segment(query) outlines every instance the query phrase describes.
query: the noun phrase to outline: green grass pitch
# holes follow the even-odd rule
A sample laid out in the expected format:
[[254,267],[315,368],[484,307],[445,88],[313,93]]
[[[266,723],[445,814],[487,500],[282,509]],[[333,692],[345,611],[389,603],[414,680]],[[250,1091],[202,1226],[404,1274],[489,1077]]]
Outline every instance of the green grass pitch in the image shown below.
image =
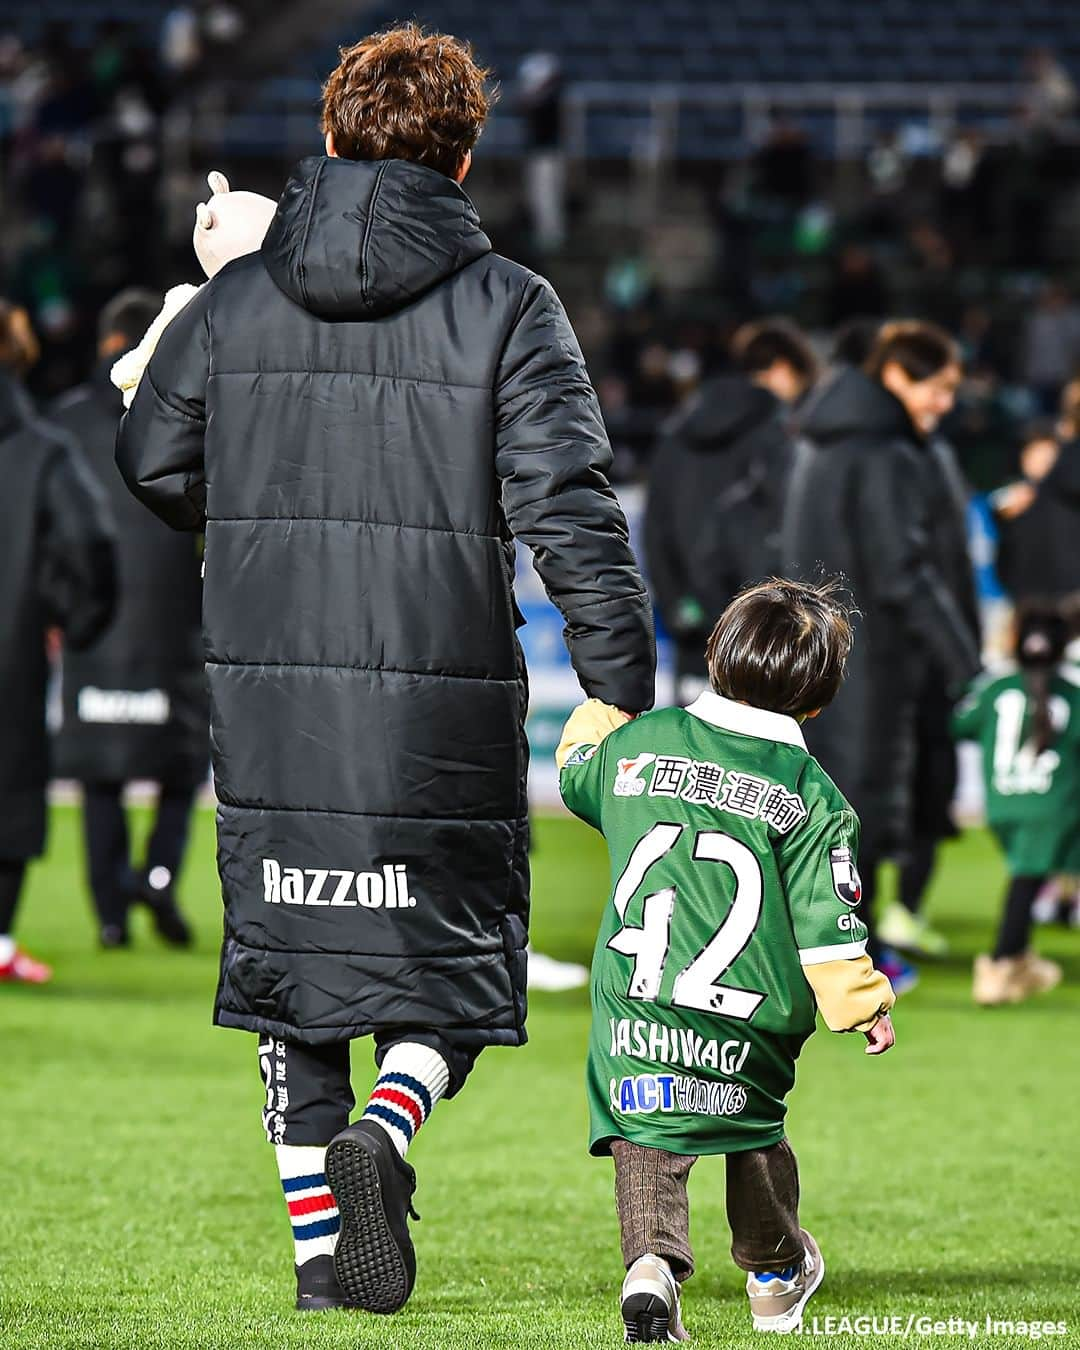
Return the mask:
[[[132,952],[98,953],[83,888],[76,812],[56,809],[49,860],[36,866],[24,903],[20,936],[58,971],[49,989],[0,988],[0,1158],[5,1200],[0,1228],[0,1347],[19,1347],[267,1347],[613,1347],[621,1342],[616,1297],[621,1277],[609,1162],[586,1156],[582,1068],[588,1017],[586,993],[533,997],[527,1048],[486,1052],[462,1097],[440,1106],[410,1155],[418,1170],[418,1282],[411,1305],[394,1319],[294,1312],[291,1242],[270,1148],[262,1138],[255,1038],[209,1025],[220,922],[210,812],[200,812],[181,892],[198,926],[198,950],[180,954],[162,949],[139,918]],[[1080,933],[1042,932],[1041,949],[1067,965],[1068,986],[1023,1008],[979,1011],[969,1001],[970,957],[986,945],[998,912],[1004,873],[990,839],[975,832],[944,850],[930,912],[954,942],[954,958],[931,968],[897,1012],[898,1047],[879,1063],[863,1056],[861,1039],[817,1033],[802,1059],[788,1124],[803,1176],[803,1218],[824,1247],[830,1273],[809,1310],[819,1318],[865,1316],[1070,1321],[1070,1333],[1049,1343],[1080,1346]],[[533,933],[541,949],[586,961],[607,885],[603,845],[577,822],[553,817],[538,822]],[[707,1348],[752,1345],[740,1275],[728,1261],[720,1160],[704,1160],[692,1181],[692,1221],[700,1271],[688,1287],[684,1314],[695,1343]],[[839,1347],[897,1343],[891,1337],[840,1335],[819,1342]],[[1002,1347],[1032,1343],[1023,1336],[978,1334],[977,1343]],[[370,1080],[367,1050],[358,1049],[358,1095]]]

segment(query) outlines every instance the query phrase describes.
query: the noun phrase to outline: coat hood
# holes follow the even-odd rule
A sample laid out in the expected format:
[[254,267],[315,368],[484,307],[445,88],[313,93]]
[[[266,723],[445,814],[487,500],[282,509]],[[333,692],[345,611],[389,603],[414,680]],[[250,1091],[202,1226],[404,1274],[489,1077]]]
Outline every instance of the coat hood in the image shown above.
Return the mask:
[[688,403],[669,423],[668,430],[675,435],[685,439],[691,448],[702,452],[721,451],[729,448],[749,431],[773,418],[780,408],[779,401],[772,393],[740,375],[726,375],[713,378],[705,382]]
[[403,160],[355,161],[319,156],[305,159],[297,166],[281,198],[261,249],[262,257],[273,280],[284,293],[309,312],[326,319],[369,319],[395,311],[492,249],[471,201],[458,184],[434,170]]
[[918,439],[902,403],[880,384],[856,368],[842,368],[811,399],[800,419],[800,429],[810,440],[821,446],[855,437],[881,440],[897,437]]

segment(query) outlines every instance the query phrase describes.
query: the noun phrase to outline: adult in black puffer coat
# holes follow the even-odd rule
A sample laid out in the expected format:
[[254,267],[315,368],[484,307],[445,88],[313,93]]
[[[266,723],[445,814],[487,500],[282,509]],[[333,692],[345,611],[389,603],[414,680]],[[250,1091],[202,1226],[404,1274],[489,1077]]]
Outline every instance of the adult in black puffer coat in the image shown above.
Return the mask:
[[793,446],[789,425],[790,405],[803,395],[818,373],[815,357],[804,335],[788,320],[771,319],[744,325],[731,341],[735,372],[709,379],[669,422],[651,464],[645,526],[645,545],[648,577],[658,609],[674,641],[679,700],[689,702],[706,682],[705,644],[715,620],[741,587],[778,570],[780,515]]
[[[877,861],[901,854],[910,839],[916,698],[929,663],[935,664],[948,688],[959,689],[979,669],[978,652],[970,626],[942,574],[931,537],[935,475],[927,462],[926,439],[949,405],[960,371],[953,343],[930,325],[885,325],[869,364],[883,375],[875,379],[856,369],[843,369],[821,389],[805,413],[785,508],[783,553],[786,567],[804,575],[819,569],[845,575],[861,615],[845,686],[825,714],[807,726],[808,744],[861,816],[864,893],[870,901]],[[889,383],[909,397],[907,407]]]
[[[651,610],[608,479],[611,451],[573,330],[549,284],[495,254],[461,185],[488,108],[485,77],[465,43],[406,24],[347,47],[324,89],[326,154],[300,163],[287,186],[260,252],[226,265],[166,328],[120,431],[117,460],[133,492],[174,527],[205,530],[204,620],[225,927],[215,1020],[261,1033],[259,1055],[267,1092],[263,1123],[274,1148],[293,1227],[299,1308],[349,1305],[389,1314],[408,1300],[416,1271],[407,1218],[416,1175],[403,1156],[440,1097],[457,1092],[482,1046],[525,1041],[528,909],[527,690],[513,591],[515,538],[528,545],[547,590],[564,615],[571,658],[585,692],[634,714],[652,705],[655,657]],[[374,1033],[380,1074],[360,1120],[351,1125],[350,1039]]]
[[[173,532],[132,497],[115,466],[115,442],[123,407],[121,396],[108,377],[113,361],[139,341],[160,308],[160,298],[144,291],[123,292],[105,307],[99,325],[99,365],[92,379],[56,402],[49,415],[77,442],[107,498],[117,530],[119,604],[109,627],[89,649],[64,655],[63,724],[57,747],[58,772],[81,781],[89,876],[104,946],[126,944],[128,907],[137,898],[149,903],[161,935],[179,945],[191,937],[173,896],[173,880],[180,870],[194,795],[209,767],[209,710],[203,659],[201,621],[201,551],[197,536]],[[153,780],[161,789],[144,865],[133,867],[122,796],[125,783],[135,779]]]
[[[528,921],[526,687],[512,588],[514,536],[529,544],[546,587],[565,615],[572,659],[586,693],[635,713],[652,704],[654,653],[650,611],[617,502],[606,481],[610,450],[574,334],[550,285],[492,252],[469,199],[453,180],[420,164],[313,157],[297,166],[260,253],[229,264],[167,327],[120,433],[118,463],[134,493],[173,526],[206,532],[204,618],[226,928],[216,1021],[309,1043],[339,1041],[392,1026],[433,1028],[464,1044],[520,1044],[525,1038],[525,949]],[[403,868],[410,908],[389,907],[393,869]],[[363,882],[338,903],[328,869]],[[303,902],[281,890],[297,874]]]
[[[112,536],[104,500],[77,453],[59,430],[36,418],[23,390],[9,370],[0,368],[0,472],[4,484],[0,538],[0,979],[41,981],[50,971],[15,948],[11,933],[26,863],[43,851],[46,829],[46,790],[50,767],[46,729],[47,629],[62,628],[66,645],[73,649],[91,643],[110,620],[115,594]],[[6,348],[12,310],[0,303],[0,353]]]

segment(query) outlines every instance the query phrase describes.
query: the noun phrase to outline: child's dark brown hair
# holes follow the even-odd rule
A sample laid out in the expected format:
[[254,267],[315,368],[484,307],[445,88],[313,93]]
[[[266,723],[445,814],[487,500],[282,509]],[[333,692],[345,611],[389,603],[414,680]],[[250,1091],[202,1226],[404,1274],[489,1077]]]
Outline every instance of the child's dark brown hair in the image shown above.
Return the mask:
[[705,655],[713,690],[728,698],[771,711],[797,717],[824,707],[836,696],[846,674],[846,661],[852,645],[852,611],[840,580],[807,583],[775,577],[743,590],[727,607],[710,636]]

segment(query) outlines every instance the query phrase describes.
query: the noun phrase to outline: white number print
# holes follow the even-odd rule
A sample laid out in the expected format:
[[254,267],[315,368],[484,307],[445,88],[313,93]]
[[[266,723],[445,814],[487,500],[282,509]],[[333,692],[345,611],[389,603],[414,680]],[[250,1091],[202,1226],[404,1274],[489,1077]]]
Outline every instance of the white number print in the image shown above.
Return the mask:
[[[700,953],[676,976],[671,997],[674,1005],[748,1021],[766,996],[757,992],[720,985],[719,980],[749,943],[761,915],[763,885],[760,867],[751,849],[720,831],[701,831],[696,835],[692,855],[694,861],[726,864],[734,875],[735,889],[728,915]],[[686,826],[660,822],[639,840],[615,889],[613,903],[624,926],[608,941],[608,948],[635,960],[626,995],[634,999],[655,1000],[659,995],[670,944],[670,931],[676,908],[676,888],[671,886],[644,896],[641,926],[625,925],[626,909],[651,868],[676,846]]]
[[[1001,692],[993,702],[998,715],[993,756],[994,786],[1000,794],[1026,793],[1045,793],[1050,790],[1054,772],[1060,764],[1060,754],[1051,747],[1037,754],[1031,741],[1020,743],[1028,702],[1026,693],[1019,689],[1008,689]],[[1063,732],[1069,722],[1069,706],[1065,700],[1055,695],[1049,699],[1049,713],[1052,726],[1057,733]]]

